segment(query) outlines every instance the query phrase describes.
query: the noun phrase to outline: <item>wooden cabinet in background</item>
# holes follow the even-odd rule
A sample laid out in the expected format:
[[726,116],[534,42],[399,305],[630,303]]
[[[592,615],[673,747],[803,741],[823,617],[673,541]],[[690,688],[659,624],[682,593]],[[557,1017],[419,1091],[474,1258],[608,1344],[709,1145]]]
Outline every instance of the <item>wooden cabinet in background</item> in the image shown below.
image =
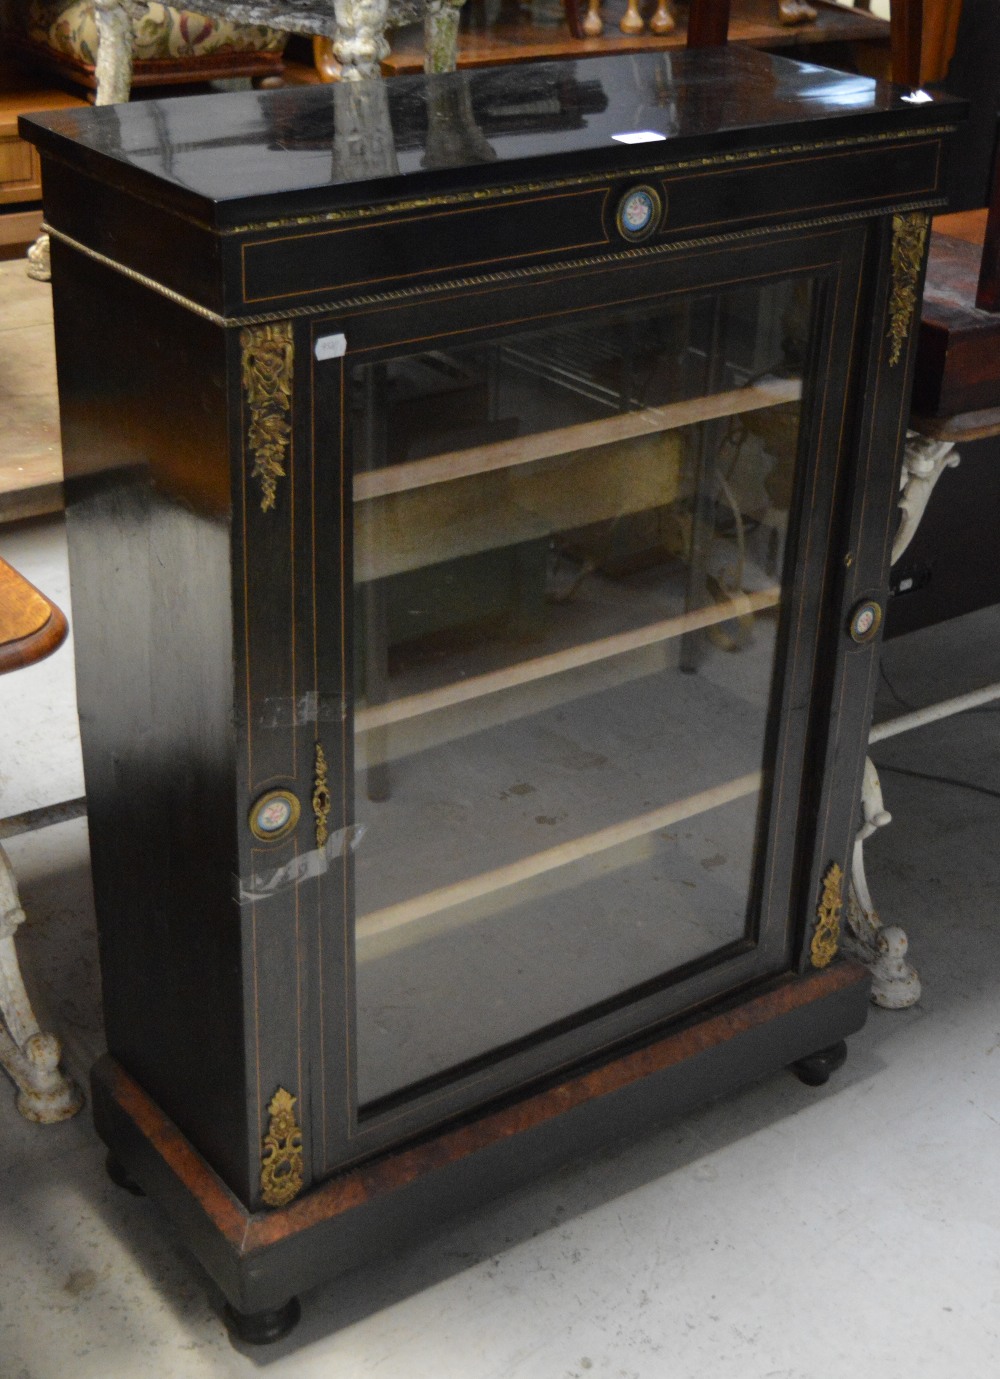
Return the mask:
[[87,104],[78,97],[47,87],[33,76],[8,63],[0,63],[0,246],[30,242],[39,231],[41,218],[40,211],[30,207],[41,200],[41,173],[38,155],[32,145],[21,139],[16,131],[19,115],[57,110]]

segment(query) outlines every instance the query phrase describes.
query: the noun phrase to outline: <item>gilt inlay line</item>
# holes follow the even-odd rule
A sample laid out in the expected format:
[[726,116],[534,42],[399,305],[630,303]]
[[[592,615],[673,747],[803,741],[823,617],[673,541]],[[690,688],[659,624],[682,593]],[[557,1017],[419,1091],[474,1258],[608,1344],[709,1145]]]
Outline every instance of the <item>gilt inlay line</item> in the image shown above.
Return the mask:
[[292,324],[286,321],[243,329],[240,335],[242,354],[242,380],[250,417],[248,444],[253,463],[252,477],[259,482],[261,493],[261,510],[265,512],[275,507],[278,480],[286,475],[285,463],[291,436],[291,398],[293,363]]

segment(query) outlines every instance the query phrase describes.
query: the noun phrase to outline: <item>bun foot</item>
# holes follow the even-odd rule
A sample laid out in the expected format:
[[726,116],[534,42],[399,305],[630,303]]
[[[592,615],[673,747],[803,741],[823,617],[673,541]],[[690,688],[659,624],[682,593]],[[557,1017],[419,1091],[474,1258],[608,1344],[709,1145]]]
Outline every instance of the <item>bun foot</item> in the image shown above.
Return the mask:
[[228,1303],[224,1309],[224,1318],[231,1337],[248,1345],[264,1345],[276,1342],[290,1334],[300,1320],[301,1310],[298,1298],[293,1297],[281,1308],[253,1313],[240,1313]]
[[136,1196],[146,1196],[144,1189],[131,1177],[126,1169],[114,1155],[109,1153],[106,1159],[106,1170],[109,1177],[115,1185]]
[[820,1086],[825,1084],[833,1073],[843,1066],[847,1057],[847,1046],[845,1041],[841,1041],[831,1046],[799,1060],[791,1064],[791,1069],[802,1082],[809,1086]]

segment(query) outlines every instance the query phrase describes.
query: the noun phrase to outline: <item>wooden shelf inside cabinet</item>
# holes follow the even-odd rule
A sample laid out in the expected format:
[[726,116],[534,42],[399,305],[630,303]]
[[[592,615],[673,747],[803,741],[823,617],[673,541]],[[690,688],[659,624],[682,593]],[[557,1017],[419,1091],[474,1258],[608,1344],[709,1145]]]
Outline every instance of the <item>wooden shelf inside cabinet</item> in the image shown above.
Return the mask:
[[[363,961],[375,948],[375,941],[418,922],[441,917],[475,902],[504,893],[508,904],[517,903],[528,896],[531,882],[550,873],[629,846],[671,826],[750,796],[761,788],[762,773],[752,772],[586,835],[565,842],[512,863],[357,917],[356,926],[359,960]],[[383,942],[377,946],[378,956],[384,956],[388,946]]]
[[[455,505],[439,505],[433,493],[418,493],[486,476],[555,459],[561,464],[555,481],[570,485],[568,505],[549,495],[532,508],[536,516],[549,504],[562,518],[542,524],[545,534],[669,502],[677,495],[677,454],[637,452],[635,468],[621,469],[631,441],[801,400],[801,379],[772,377],[712,395],[671,403],[356,474],[352,483],[356,513],[356,578],[363,580],[398,572],[418,561],[424,564],[502,544],[525,533],[523,508],[514,519],[503,517],[503,491],[492,504],[479,487],[469,488],[471,519],[464,503],[459,510],[468,519],[457,528]],[[446,685],[357,708],[353,719],[356,737],[651,647],[736,619],[746,619],[777,606],[781,590],[776,586],[724,598],[719,602],[454,681]],[[398,499],[389,513],[379,508],[380,500]],[[396,540],[405,531],[406,551]]]
[[426,486],[440,484],[647,435],[654,435],[707,421],[800,400],[802,392],[801,380],[771,378],[708,396],[624,413],[613,417],[557,429],[356,474],[352,483],[355,504]]
[[[706,397],[642,410],[355,475],[355,581],[366,583],[445,561],[660,507],[672,503],[679,493],[681,457],[680,443],[669,439],[683,427],[797,400],[802,395],[800,379],[764,382]],[[509,483],[502,476],[516,471]]]
[[755,593],[732,596],[722,603],[695,610],[635,629],[609,636],[429,690],[376,705],[362,706],[355,711],[354,734],[360,735],[576,669],[645,649],[735,619],[745,618],[778,606],[781,591],[775,586]]

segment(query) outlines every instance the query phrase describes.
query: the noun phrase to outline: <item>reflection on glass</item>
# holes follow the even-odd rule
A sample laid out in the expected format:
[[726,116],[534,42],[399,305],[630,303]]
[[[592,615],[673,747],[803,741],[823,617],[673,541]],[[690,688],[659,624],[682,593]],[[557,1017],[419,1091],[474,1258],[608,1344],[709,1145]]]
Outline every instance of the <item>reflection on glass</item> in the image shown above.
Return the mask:
[[751,934],[759,810],[767,775],[765,743],[811,298],[807,283],[785,283],[613,314],[582,313],[558,325],[355,367],[349,381],[355,513],[356,811],[366,833],[355,856],[359,1089],[363,1105],[501,1047],[729,946]]

